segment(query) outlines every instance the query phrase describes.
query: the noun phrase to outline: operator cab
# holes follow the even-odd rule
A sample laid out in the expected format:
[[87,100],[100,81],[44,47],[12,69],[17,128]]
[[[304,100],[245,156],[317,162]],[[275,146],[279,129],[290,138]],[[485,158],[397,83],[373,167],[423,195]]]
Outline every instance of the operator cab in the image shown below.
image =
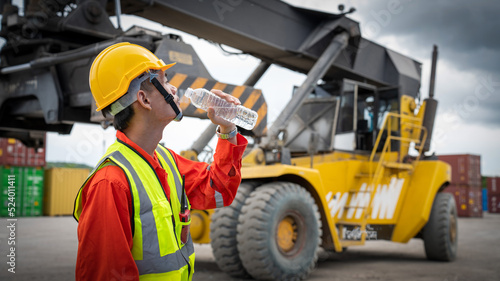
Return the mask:
[[[335,150],[347,151],[368,152],[372,151],[376,140],[377,134],[381,129],[385,116],[390,112],[399,112],[398,88],[378,88],[372,85],[352,80],[344,79],[341,93],[339,97],[340,104],[338,113],[337,124],[333,146]],[[394,135],[398,130],[397,126],[391,130]]]
[[[330,152],[334,150],[364,154],[372,152],[378,133],[381,129],[385,116],[390,112],[399,112],[398,88],[378,88],[373,85],[352,80],[345,79],[333,81],[321,81],[304,101],[281,135],[282,143],[294,156]],[[400,127],[396,123],[391,130],[391,135],[396,135]],[[384,130],[382,137],[382,145],[385,141],[387,134]],[[391,144],[391,150],[399,149],[397,144]],[[378,152],[383,148],[379,145]]]

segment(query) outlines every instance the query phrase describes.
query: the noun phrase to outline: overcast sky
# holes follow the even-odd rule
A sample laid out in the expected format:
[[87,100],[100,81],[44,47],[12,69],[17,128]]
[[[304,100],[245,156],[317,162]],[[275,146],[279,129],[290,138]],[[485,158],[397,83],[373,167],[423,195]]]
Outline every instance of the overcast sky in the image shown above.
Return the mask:
[[428,86],[430,67],[430,54],[433,43],[439,46],[439,58],[436,85],[436,97],[439,101],[437,127],[434,133],[433,149],[438,154],[467,153],[480,154],[482,158],[482,173],[488,175],[500,175],[500,88],[500,1],[474,1],[458,0],[434,1],[428,0],[408,1],[346,1],[345,5],[352,5],[358,9],[353,18],[361,22],[362,35],[423,62],[423,84],[420,92],[425,98],[428,94]]
[[[336,13],[338,4],[343,3],[347,9],[354,6],[357,11],[349,17],[360,22],[362,36],[423,63],[421,95],[427,98],[432,44],[437,44],[439,49],[435,97],[440,101],[432,149],[438,154],[480,154],[482,158],[482,173],[486,175],[500,175],[500,67],[500,1],[484,1],[448,0],[440,1],[422,0],[336,1],[288,0],[294,5]],[[258,63],[255,58],[247,56],[226,56],[216,47],[200,39],[136,17],[122,17],[124,27],[136,24],[164,32],[181,34],[184,40],[193,46],[213,77],[225,83],[242,84]],[[114,140],[114,129],[102,130],[99,126],[77,125],[70,136],[60,136],[50,133],[48,138],[47,161],[63,161],[82,162],[93,166],[108,145]],[[273,65],[255,87],[263,90],[269,106],[269,121],[273,121],[290,98],[293,86],[301,84],[306,76]],[[165,131],[163,142],[177,152],[188,148],[208,123],[204,120],[185,118],[181,124],[170,124]],[[266,95],[266,93],[280,93],[280,95]]]

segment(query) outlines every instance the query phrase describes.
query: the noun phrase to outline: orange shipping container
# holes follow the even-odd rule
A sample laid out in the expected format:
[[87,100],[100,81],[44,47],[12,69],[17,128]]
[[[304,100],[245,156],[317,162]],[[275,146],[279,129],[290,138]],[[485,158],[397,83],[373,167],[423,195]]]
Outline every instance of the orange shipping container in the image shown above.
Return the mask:
[[453,194],[455,198],[457,208],[457,212],[459,217],[483,217],[482,206],[482,192],[480,186],[460,185],[452,184],[443,191],[445,192]]
[[23,143],[18,140],[11,138],[0,138],[0,165],[7,166],[19,166],[38,167],[42,167],[46,165],[45,140],[44,141],[44,146],[36,149],[26,147]]
[[19,141],[15,139],[11,138],[0,138],[0,165],[19,166],[24,166],[26,163],[27,148]]
[[27,148],[26,161],[26,165],[29,166],[40,166],[42,167],[46,165],[45,147],[34,149],[36,148]]
[[500,177],[491,177],[487,178],[487,185],[488,195],[500,195]]
[[45,179],[44,202],[43,206],[44,208],[44,215],[54,216],[59,215],[72,215],[74,205],[74,201],[78,191],[83,183],[89,175],[89,169],[73,168],[52,168],[45,171]]
[[454,184],[466,185],[477,186],[481,185],[482,178],[481,177],[481,159],[480,155],[462,154],[464,155],[439,155],[438,159],[447,163],[451,166],[452,170],[452,176],[451,183]]
[[492,195],[488,194],[488,212],[491,213],[500,213],[500,195],[498,194],[496,194]]

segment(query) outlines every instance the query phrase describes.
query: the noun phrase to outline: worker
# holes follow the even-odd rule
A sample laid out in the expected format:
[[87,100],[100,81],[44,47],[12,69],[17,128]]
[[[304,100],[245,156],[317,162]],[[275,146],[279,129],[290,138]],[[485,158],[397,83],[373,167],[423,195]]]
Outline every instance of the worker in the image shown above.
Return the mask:
[[[76,265],[76,280],[191,280],[194,272],[194,248],[189,232],[189,211],[191,207],[195,209],[210,209],[231,205],[241,181],[241,159],[248,141],[238,133],[235,125],[215,115],[213,107],[208,110],[208,117],[217,127],[218,141],[212,164],[188,160],[159,144],[165,127],[173,120],[180,121],[182,117],[177,89],[168,82],[165,71],[176,63],[166,64],[147,49],[130,43],[119,43],[106,48],[95,58],[90,71],[90,87],[98,110],[114,116],[117,140],[110,147],[82,186],[75,201],[74,217],[79,222],[77,232],[79,241]],[[218,96],[235,105],[241,104],[237,98],[217,90],[211,90]],[[168,135],[180,142],[184,141],[181,135]]]

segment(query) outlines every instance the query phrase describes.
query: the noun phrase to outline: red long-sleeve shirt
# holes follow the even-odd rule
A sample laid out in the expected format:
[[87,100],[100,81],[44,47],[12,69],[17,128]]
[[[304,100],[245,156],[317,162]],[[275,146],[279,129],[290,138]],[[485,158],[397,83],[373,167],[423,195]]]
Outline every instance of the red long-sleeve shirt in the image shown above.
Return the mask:
[[[95,174],[87,186],[82,192],[82,200],[83,208],[79,219],[78,232],[79,243],[76,267],[76,280],[108,281],[117,280],[139,280],[138,270],[131,253],[132,243],[132,231],[131,227],[132,209],[132,202],[129,185],[123,171],[117,166],[110,165],[102,168]],[[237,139],[238,145],[234,145],[226,140],[219,140],[213,162],[207,170],[208,164],[203,162],[195,162],[184,158],[171,151],[181,175],[185,175],[185,190],[193,209],[211,209],[216,208],[215,189],[222,195],[224,206],[230,205],[236,194],[241,178],[240,170],[242,156],[248,142],[245,138],[238,134]],[[117,131],[117,138],[131,146],[143,156],[152,166],[158,175],[166,194],[170,194],[166,172],[159,163],[156,154],[152,157],[136,144],[129,139],[122,132]]]

